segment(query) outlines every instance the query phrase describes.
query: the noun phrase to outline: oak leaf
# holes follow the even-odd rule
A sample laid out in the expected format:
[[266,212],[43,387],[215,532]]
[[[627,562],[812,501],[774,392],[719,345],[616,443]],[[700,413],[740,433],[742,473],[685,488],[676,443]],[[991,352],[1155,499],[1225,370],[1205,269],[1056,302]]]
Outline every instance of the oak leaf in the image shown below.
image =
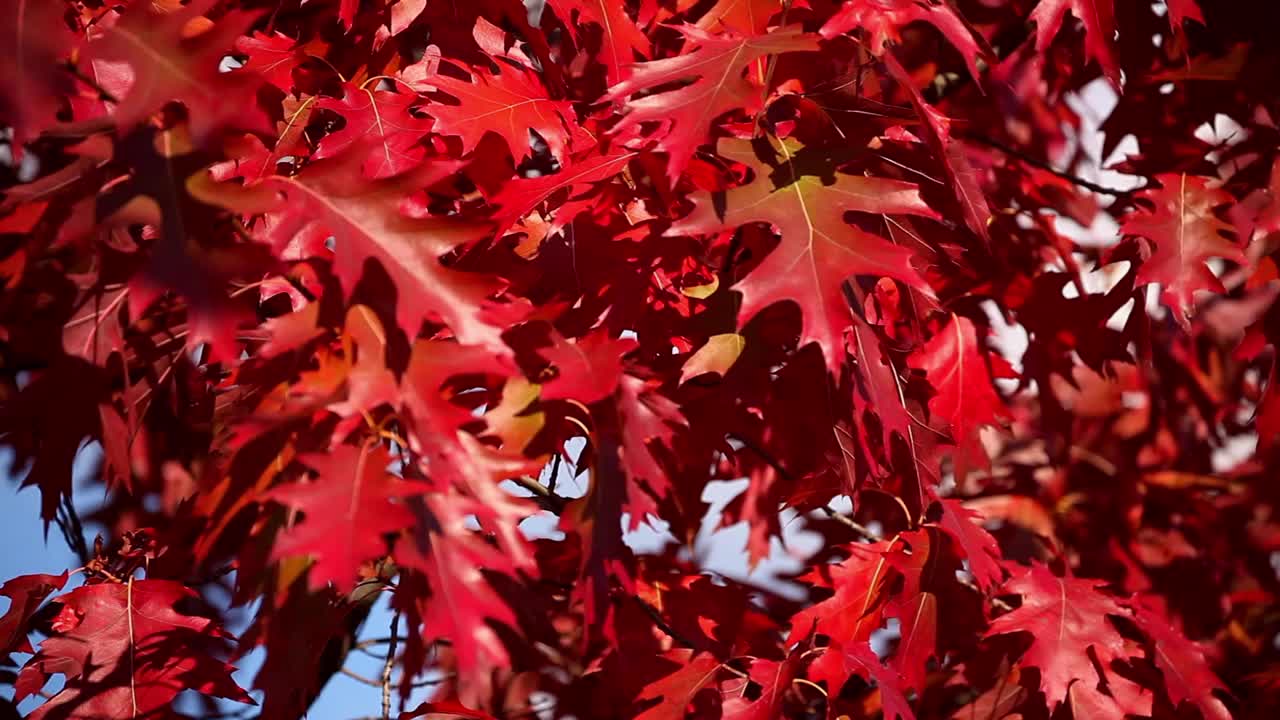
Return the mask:
[[414,116],[410,109],[422,100],[415,95],[378,90],[374,91],[348,84],[344,87],[342,99],[323,98],[315,104],[315,108],[333,111],[345,119],[345,126],[321,139],[313,156],[317,160],[331,158],[347,152],[359,152],[365,155],[360,169],[365,177],[379,179],[394,176],[412,169],[424,159],[426,150],[421,141],[432,128],[431,120]]
[[936,216],[920,197],[914,184],[881,178],[837,174],[834,182],[825,184],[819,176],[806,175],[797,160],[802,147],[788,139],[775,147],[782,157],[776,169],[758,160],[751,142],[727,139],[719,144],[718,153],[755,170],[754,181],[727,191],[722,214],[712,196],[696,195],[694,210],[667,230],[670,236],[731,230],[750,223],[768,223],[781,234],[780,244],[735,287],[743,296],[739,314],[742,324],[776,301],[789,300],[798,304],[803,314],[800,345],[817,341],[832,372],[838,374],[844,355],[843,334],[853,322],[842,285],[854,275],[889,276],[929,295],[929,285],[911,264],[912,252],[844,222],[846,212]]
[[210,619],[182,613],[176,607],[196,597],[194,592],[173,580],[130,580],[126,582],[85,585],[57,598],[63,609],[54,625],[56,633],[42,642],[36,655],[22,668],[19,684],[37,691],[51,674],[65,675],[66,685],[28,716],[33,719],[60,718],[90,720],[108,717],[180,717],[169,705],[179,693],[191,689],[207,695],[253,704],[252,699],[231,679],[231,666],[208,653],[226,642],[226,634]]
[[[654,148],[669,154],[667,173],[672,182],[679,177],[697,147],[710,139],[711,128],[718,117],[738,109],[753,113],[763,107],[765,91],[744,77],[747,66],[764,56],[815,50],[818,38],[804,32],[800,26],[788,26],[754,38],[733,33],[713,34],[686,24],[677,28],[686,40],[687,52],[675,57],[636,64],[625,79],[610,88],[607,99],[624,102],[624,116],[614,129],[615,134],[637,129],[641,123],[658,122],[668,126]],[[676,89],[661,91],[662,86],[683,81],[693,81]],[[646,91],[654,91],[637,98],[631,97]]]
[[[1125,617],[1130,614],[1115,599],[1099,591],[1098,581],[1056,576],[1046,566],[1037,564],[1023,571],[1007,583],[1004,590],[1022,595],[1022,605],[992,621],[987,635],[1023,632],[1032,634],[1032,645],[1020,658],[1021,665],[1036,667],[1040,672],[1040,686],[1052,708],[1067,701],[1069,690],[1078,683],[1086,690],[1096,686],[1100,681],[1089,651],[1094,653],[1105,669],[1112,660],[1128,657],[1125,640],[1107,618],[1108,614]],[[1097,701],[1110,714],[1120,717],[1112,697]]]
[[1138,269],[1136,284],[1157,283],[1161,284],[1161,297],[1180,323],[1186,324],[1194,305],[1195,295],[1201,291],[1223,292],[1223,285],[1207,264],[1214,257],[1242,264],[1248,263],[1243,250],[1225,235],[1233,228],[1214,213],[1216,209],[1233,201],[1233,197],[1221,189],[1211,186],[1208,178],[1181,173],[1156,176],[1159,187],[1144,191],[1137,197],[1149,204],[1126,216],[1121,229],[1124,234],[1142,237],[1151,243],[1153,251]]
[[304,555],[314,559],[309,576],[310,586],[318,589],[332,582],[343,593],[354,588],[361,564],[385,555],[388,549],[384,534],[400,531],[413,523],[413,516],[398,499],[423,492],[426,488],[390,475],[391,456],[381,447],[356,447],[340,445],[327,454],[303,456],[299,459],[318,473],[317,479],[308,483],[300,481],[278,487],[267,493],[266,498],[303,513],[302,520],[279,536],[272,553],[276,558]]

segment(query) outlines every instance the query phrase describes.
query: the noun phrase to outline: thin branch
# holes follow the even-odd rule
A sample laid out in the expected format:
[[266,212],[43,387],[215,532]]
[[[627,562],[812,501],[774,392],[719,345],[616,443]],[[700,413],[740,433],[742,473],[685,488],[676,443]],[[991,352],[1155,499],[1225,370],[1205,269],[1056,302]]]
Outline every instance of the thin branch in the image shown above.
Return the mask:
[[533,499],[545,509],[558,515],[562,513],[568,500],[554,493],[535,478],[528,476],[518,476],[510,479],[517,484],[534,495]]
[[119,99],[106,89],[95,79],[85,74],[73,63],[68,61],[62,64],[61,67],[75,78],[89,87],[99,94],[99,99],[115,104],[119,104]]
[[554,457],[550,475],[547,486],[548,493],[554,494],[557,486],[558,476],[561,467],[562,459],[562,454],[557,451]]
[[382,720],[390,720],[391,704],[391,687],[392,671],[395,663],[399,628],[401,617],[401,611],[397,609],[393,615],[391,622],[388,650],[385,662],[382,671],[381,683],[382,695]]
[[[767,109],[767,102],[771,84],[776,70],[776,55],[769,55],[766,61],[766,67],[762,84],[764,96],[760,112],[756,117],[754,134],[757,138],[760,133],[762,119]],[[785,26],[792,4],[792,0],[783,0],[779,22],[779,26]]]
[[963,130],[959,133],[963,138],[994,149],[1019,160],[1026,164],[1045,171],[1055,176],[1096,193],[1112,196],[1127,195],[1127,191],[1106,187],[1054,167],[1050,164],[1025,153],[1001,142],[972,131]]
[[633,600],[641,607],[660,630],[678,643],[693,650],[703,650],[702,645],[688,638],[670,626],[662,616],[659,610],[637,595],[629,595]]
[[868,528],[832,508],[828,505],[824,505],[821,509],[827,516],[848,528],[868,542],[878,542],[883,538],[875,533]]

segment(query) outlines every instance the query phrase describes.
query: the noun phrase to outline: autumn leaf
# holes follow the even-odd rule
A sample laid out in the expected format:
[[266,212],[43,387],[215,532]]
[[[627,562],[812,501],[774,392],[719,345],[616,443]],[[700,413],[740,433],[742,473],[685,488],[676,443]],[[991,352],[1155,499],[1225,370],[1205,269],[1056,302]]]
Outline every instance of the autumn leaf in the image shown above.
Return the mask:
[[7,581],[0,587],[0,595],[9,598],[9,608],[0,619],[0,656],[7,658],[11,652],[33,653],[28,637],[28,624],[32,616],[51,593],[62,589],[66,582],[68,575],[64,573],[58,576],[43,574],[22,575]]
[[257,32],[248,35],[242,35],[235,41],[235,51],[247,57],[241,69],[260,75],[263,79],[282,90],[287,91],[293,86],[292,72],[295,67],[303,62],[305,57],[296,40],[278,32],[267,33]]
[[1232,197],[1224,191],[1210,186],[1208,178],[1182,174],[1158,175],[1159,187],[1141,192],[1139,198],[1148,203],[1125,217],[1121,230],[1125,234],[1144,238],[1151,244],[1152,253],[1138,268],[1137,284],[1157,283],[1161,284],[1161,297],[1178,321],[1185,324],[1195,306],[1195,295],[1202,291],[1223,292],[1223,286],[1207,263],[1215,257],[1242,264],[1247,263],[1244,253],[1227,235],[1233,228],[1216,216],[1216,209],[1233,201]]
[[[1005,584],[1004,590],[1022,595],[1022,605],[991,622],[988,636],[1026,631],[1032,635],[1032,645],[1021,657],[1020,664],[1040,669],[1040,686],[1052,708],[1068,700],[1068,690],[1077,682],[1084,688],[1093,688],[1100,681],[1089,652],[1095,653],[1105,669],[1112,660],[1128,656],[1124,640],[1108,619],[1107,615],[1128,616],[1128,612],[1111,597],[1100,592],[1098,582],[1076,578],[1055,576],[1047,567],[1037,564],[1023,571]],[[1098,701],[1104,710],[1118,718],[1122,714],[1114,709],[1114,700],[1105,698]]]
[[695,23],[698,28],[709,31],[729,30],[745,36],[760,35],[765,33],[772,18],[782,12],[782,3],[777,0],[719,0]]
[[1008,416],[1004,404],[991,385],[990,373],[979,347],[975,325],[966,318],[954,314],[949,322],[909,359],[910,366],[924,371],[936,393],[928,402],[930,413],[950,423],[954,440],[968,458],[980,458],[982,453],[977,433],[983,427],[997,425]]
[[723,377],[734,364],[744,349],[745,339],[737,333],[726,333],[712,336],[692,355],[685,362],[681,371],[680,382],[683,383],[706,374],[717,374]]
[[1117,87],[1121,80],[1119,66],[1113,48],[1116,26],[1112,4],[1113,0],[1040,0],[1029,17],[1036,25],[1036,50],[1044,53],[1058,34],[1068,10],[1084,25],[1086,55],[1100,65],[1104,74]]
[[70,31],[56,5],[36,0],[11,0],[0,5],[0,25],[6,28],[4,41],[0,43],[0,62],[10,70],[0,75],[0,115],[13,130],[15,157],[20,157],[22,146],[55,124],[61,98],[70,92],[74,81],[70,74],[58,71],[55,67],[80,45],[81,39]]
[[883,664],[865,641],[833,641],[814,663],[811,672],[813,679],[825,681],[835,694],[851,676],[856,675],[875,682],[880,694],[880,703],[886,718],[897,718],[901,720],[914,720],[915,716],[907,699],[901,680],[894,671]]
[[665,497],[669,488],[670,478],[656,454],[655,447],[669,447],[677,426],[684,425],[685,421],[676,404],[655,390],[648,387],[641,378],[624,374],[620,380],[617,402],[622,435],[621,461],[629,481],[627,497],[631,515],[632,530],[649,516],[656,514],[658,508],[655,499]]
[[989,225],[992,219],[992,213],[983,190],[981,178],[969,160],[963,143],[952,136],[952,120],[936,109],[926,101],[908,73],[891,54],[885,54],[886,65],[897,81],[908,91],[912,104],[923,123],[921,127],[926,140],[943,164],[953,192],[961,208],[964,220],[969,229],[986,243],[990,243]]
[[[709,141],[711,128],[718,117],[737,109],[753,114],[763,106],[766,91],[742,76],[753,61],[766,56],[817,49],[817,39],[796,26],[782,28],[758,37],[741,36],[734,33],[715,35],[691,26],[678,27],[687,44],[686,52],[678,56],[634,65],[626,79],[612,86],[606,98],[616,101],[624,100],[624,116],[612,132],[618,134],[637,129],[641,123],[657,122],[667,126],[654,148],[669,154],[667,172],[672,182],[678,177],[698,146]],[[679,81],[693,81],[677,89],[664,91],[654,89]],[[645,91],[653,91],[641,97],[631,97]]]
[[975,79],[980,77],[976,62],[982,54],[975,39],[952,5],[923,3],[916,0],[850,0],[843,4],[838,12],[822,26],[820,32],[824,38],[831,38],[855,29],[865,30],[871,37],[870,48],[879,54],[887,44],[901,42],[901,30],[915,21],[933,24],[963,56],[971,74]]
[[963,550],[971,572],[981,588],[988,589],[1000,583],[1004,575],[1000,565],[1001,553],[997,540],[981,526],[982,516],[955,499],[946,498],[939,500],[942,510],[940,527],[951,536]]
[[388,547],[383,535],[404,529],[412,523],[412,516],[399,499],[425,490],[411,482],[401,480],[390,474],[391,457],[382,448],[357,448],[342,444],[326,455],[303,456],[300,460],[318,473],[314,481],[298,481],[272,489],[265,497],[303,514],[302,520],[283,534],[276,542],[274,552],[276,558],[305,555],[315,559],[308,577],[311,587],[320,588],[331,582],[342,592],[350,591],[356,582],[361,563],[386,555]]
[[225,642],[226,634],[210,619],[178,612],[177,605],[197,597],[193,591],[171,580],[130,580],[126,582],[85,585],[57,598],[63,607],[54,626],[57,633],[41,642],[38,652],[22,669],[19,683],[34,691],[40,689],[51,674],[62,674],[67,685],[29,715],[38,719],[54,717],[81,720],[107,717],[174,716],[169,704],[182,692],[191,688],[205,695],[250,703],[254,702],[231,678],[232,667],[207,653]]
[[[500,233],[509,230],[513,225],[555,194],[566,189],[572,196],[574,189],[585,185],[604,181],[619,175],[639,153],[614,149],[608,152],[600,152],[598,148],[584,156],[563,165],[558,172],[533,178],[521,178],[508,181],[491,202],[500,209],[494,215]],[[560,225],[566,224],[573,219],[552,214],[553,220]]]
[[612,339],[604,331],[598,330],[571,343],[557,332],[552,335],[554,346],[539,353],[557,370],[558,376],[542,384],[541,397],[546,400],[563,399],[573,399],[588,406],[612,394],[617,387],[623,371],[622,357],[637,347],[635,339]]
[[333,111],[345,119],[344,127],[321,138],[313,157],[317,160],[336,157],[349,152],[366,154],[360,169],[365,177],[376,179],[386,178],[406,172],[422,162],[427,149],[420,143],[432,128],[431,120],[415,116],[410,109],[422,100],[413,94],[368,90],[347,84],[340,99],[322,98],[315,104],[315,108]]
[[721,663],[715,656],[708,653],[699,653],[686,649],[678,649],[667,652],[662,659],[676,666],[675,670],[663,678],[647,686],[639,701],[643,702],[655,700],[660,701],[637,715],[637,720],[680,720],[685,717],[687,707],[693,702],[696,695],[711,685],[720,671]]
[[1206,720],[1227,720],[1232,716],[1214,692],[1226,692],[1226,688],[1214,673],[1206,659],[1202,648],[1175,629],[1161,612],[1149,602],[1136,605],[1135,622],[1151,640],[1156,665],[1164,676],[1165,686],[1174,704],[1187,703],[1194,704]]
[[623,69],[634,62],[636,55],[649,56],[651,42],[626,12],[625,5],[607,0],[554,0],[548,3],[561,20],[576,36],[581,37],[581,23],[585,21],[598,25],[602,31],[599,61],[606,66],[608,83],[616,83],[625,76]]
[[220,61],[256,19],[255,13],[235,12],[193,34],[188,29],[198,26],[203,15],[215,5],[216,0],[199,0],[168,12],[154,3],[141,3],[133,6],[108,27],[100,38],[86,46],[85,59],[126,62],[131,70],[127,93],[116,107],[113,115],[122,136],[172,99],[182,101],[190,110],[190,132],[197,145],[202,145],[220,131],[229,129],[270,133],[267,117],[258,107],[254,94],[263,79],[250,70],[219,72]]
[[470,69],[471,83],[441,73],[431,77],[430,82],[434,87],[458,100],[457,106],[436,102],[425,109],[436,121],[435,131],[447,135],[457,135],[462,137],[464,152],[472,151],[486,133],[495,133],[505,140],[514,159],[518,162],[532,152],[530,131],[534,131],[546,142],[552,157],[563,164],[570,147],[567,119],[574,115],[568,102],[552,100],[533,72],[498,61],[498,73],[494,74],[475,68]]
[[716,232],[758,222],[771,224],[781,234],[781,242],[747,277],[734,286],[743,296],[739,316],[743,324],[769,305],[786,299],[795,302],[804,314],[800,343],[818,342],[831,371],[836,374],[843,362],[843,334],[852,322],[843,288],[844,281],[855,275],[889,276],[929,294],[929,286],[911,264],[912,251],[845,223],[844,216],[849,211],[880,214],[912,214],[931,218],[935,213],[920,199],[915,184],[871,177],[838,174],[830,185],[817,176],[802,174],[796,158],[802,147],[793,141],[782,141],[776,148],[782,159],[775,169],[758,160],[751,143],[736,140],[720,142],[718,153],[755,169],[754,181],[727,191],[722,214],[711,196],[696,196],[694,211],[671,227],[669,235]]
[[[435,316],[444,320],[460,340],[502,351],[505,346],[500,337],[502,319],[488,314],[496,310],[486,299],[501,288],[495,279],[446,267],[439,259],[459,246],[483,237],[484,226],[444,216],[411,217],[402,212],[402,202],[409,194],[442,181],[461,167],[450,162],[426,163],[406,174],[367,183],[351,183],[349,179],[368,155],[352,150],[337,157],[311,163],[304,172],[292,177],[270,176],[260,184],[280,194],[279,200],[256,194],[237,194],[216,200],[234,210],[253,214],[269,211],[265,237],[280,253],[291,243],[334,236],[333,268],[349,294],[362,276],[366,260],[377,260],[395,283],[398,296],[396,316],[401,327],[415,336],[423,321]],[[311,242],[308,251],[328,254],[322,243]]]
[[800,611],[792,617],[790,637],[800,638],[812,630],[847,643],[865,642],[881,624],[877,610],[881,609],[892,573],[892,567],[886,559],[886,553],[890,551],[890,544],[882,542],[867,546],[855,545],[849,548],[850,556],[841,563],[813,571],[807,579],[830,586],[835,592],[832,596]]

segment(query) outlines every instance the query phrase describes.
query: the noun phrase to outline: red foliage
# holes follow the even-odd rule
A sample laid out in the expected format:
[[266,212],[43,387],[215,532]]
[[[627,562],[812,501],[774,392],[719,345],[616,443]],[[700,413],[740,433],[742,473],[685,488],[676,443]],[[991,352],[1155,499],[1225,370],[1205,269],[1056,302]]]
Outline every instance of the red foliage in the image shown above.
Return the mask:
[[[23,663],[0,677],[38,718],[177,717],[191,689],[211,713],[224,700],[261,705],[261,717],[301,718],[352,652],[373,602],[388,597],[399,635],[387,642],[383,718],[399,696],[402,717],[753,718],[1273,718],[1280,714],[1280,497],[1272,474],[1280,464],[1280,269],[1279,4],[1265,0],[633,0],[427,2],[423,0],[0,0],[0,122],[8,144],[0,168],[0,444],[14,459],[13,483],[41,494],[42,515],[81,556],[81,566],[11,579],[1,585],[0,655]],[[711,571],[710,529],[740,523],[748,530],[731,578]],[[664,547],[639,553],[624,536],[660,518],[671,535]],[[107,501],[92,510],[72,494],[90,456]],[[255,647],[266,653],[248,694],[230,672]],[[792,564],[775,577],[748,573],[782,541]],[[411,690],[432,681],[432,699],[409,710]],[[532,516],[554,516],[558,533],[531,532]],[[105,538],[87,547],[81,519]],[[819,544],[790,544],[800,528]]]

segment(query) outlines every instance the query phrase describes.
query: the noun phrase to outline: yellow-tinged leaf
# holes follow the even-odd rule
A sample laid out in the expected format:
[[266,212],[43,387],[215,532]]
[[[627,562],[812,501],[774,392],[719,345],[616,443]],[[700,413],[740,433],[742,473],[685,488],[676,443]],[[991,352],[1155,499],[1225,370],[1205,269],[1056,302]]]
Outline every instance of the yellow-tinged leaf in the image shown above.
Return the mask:
[[683,383],[692,378],[709,373],[716,373],[722,376],[732,367],[745,347],[745,338],[737,333],[727,333],[713,336],[684,363],[680,382]]
[[541,412],[525,412],[538,397],[542,386],[530,382],[522,377],[512,377],[504,384],[500,403],[484,415],[489,431],[500,438],[504,448],[514,452],[520,452],[543,426],[545,414]]
[[688,297],[702,300],[707,298],[714,294],[719,288],[719,278],[713,275],[708,283],[698,285],[681,287],[681,293]]

